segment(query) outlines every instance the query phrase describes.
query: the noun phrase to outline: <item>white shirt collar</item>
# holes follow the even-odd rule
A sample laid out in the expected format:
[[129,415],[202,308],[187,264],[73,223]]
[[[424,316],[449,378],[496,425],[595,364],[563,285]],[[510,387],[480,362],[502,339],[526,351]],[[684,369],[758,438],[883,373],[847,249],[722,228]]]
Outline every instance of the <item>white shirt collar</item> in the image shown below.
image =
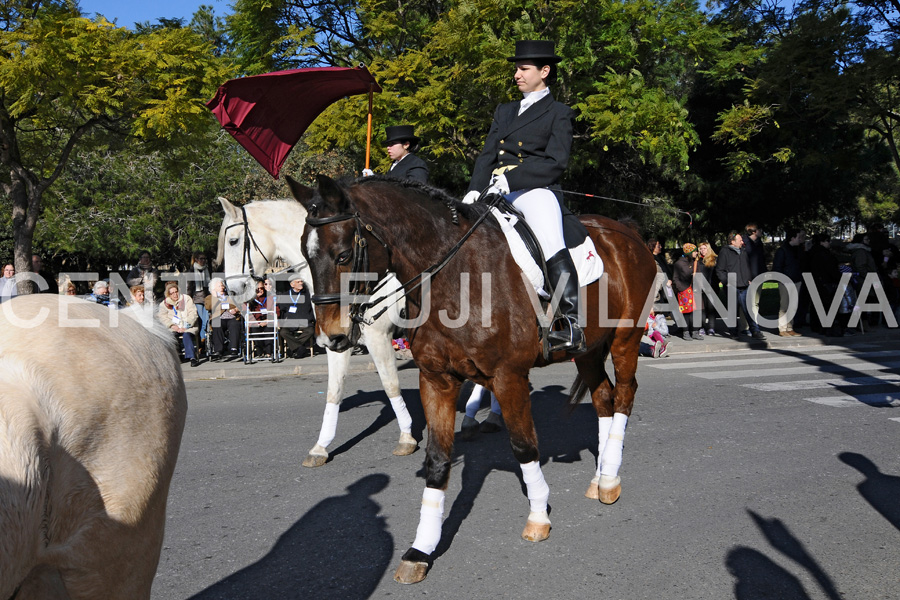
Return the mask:
[[532,92],[523,92],[523,98],[520,102],[520,107],[518,113],[520,115],[528,108],[546,96],[550,94],[550,88],[545,88]]

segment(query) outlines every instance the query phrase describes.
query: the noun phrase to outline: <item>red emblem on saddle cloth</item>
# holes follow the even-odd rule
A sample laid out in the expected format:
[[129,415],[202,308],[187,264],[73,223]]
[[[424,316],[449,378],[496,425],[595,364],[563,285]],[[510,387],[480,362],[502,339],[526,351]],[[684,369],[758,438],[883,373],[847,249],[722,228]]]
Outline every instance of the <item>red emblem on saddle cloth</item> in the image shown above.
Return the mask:
[[324,67],[281,71],[230,80],[220,86],[215,95],[206,105],[225,129],[276,179],[289,152],[316,117],[332,103],[346,96],[383,91],[365,67],[348,68]]
[[589,250],[587,255],[585,258],[586,261],[589,260],[593,259],[595,256],[593,250]]

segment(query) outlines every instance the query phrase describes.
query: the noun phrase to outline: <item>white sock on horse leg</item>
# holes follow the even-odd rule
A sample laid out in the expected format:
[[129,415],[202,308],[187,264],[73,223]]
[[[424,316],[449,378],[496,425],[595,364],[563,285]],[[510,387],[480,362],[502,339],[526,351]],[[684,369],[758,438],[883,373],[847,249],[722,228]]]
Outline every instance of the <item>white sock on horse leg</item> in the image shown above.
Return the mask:
[[336,434],[336,429],[340,404],[326,403],[320,435],[317,444],[325,449],[333,440]]
[[550,491],[549,487],[544,478],[539,461],[533,461],[528,463],[520,464],[523,475],[523,479],[526,485],[527,494],[530,504],[530,509],[532,513],[546,513]]
[[501,411],[500,405],[495,394],[491,393],[491,412],[499,415],[502,414]]
[[412,418],[409,413],[402,396],[402,395],[395,398],[390,398],[390,402],[398,421],[401,432],[406,433],[411,433]]
[[475,384],[469,398],[466,403],[465,414],[469,417],[474,419],[480,407],[483,395],[484,388],[481,385]]
[[616,477],[622,462],[622,457],[624,441],[624,436],[628,418],[627,416],[621,413],[615,413],[612,419],[612,424],[609,433],[608,440],[604,449],[602,457],[601,475],[612,477]]
[[432,554],[440,541],[443,518],[445,491],[431,488],[425,488],[422,499],[422,504],[420,512],[420,520],[417,528],[416,537],[412,547],[428,555]]
[[601,474],[602,458],[608,439],[613,419],[612,417],[599,417],[598,440],[598,449],[596,475],[598,479]]

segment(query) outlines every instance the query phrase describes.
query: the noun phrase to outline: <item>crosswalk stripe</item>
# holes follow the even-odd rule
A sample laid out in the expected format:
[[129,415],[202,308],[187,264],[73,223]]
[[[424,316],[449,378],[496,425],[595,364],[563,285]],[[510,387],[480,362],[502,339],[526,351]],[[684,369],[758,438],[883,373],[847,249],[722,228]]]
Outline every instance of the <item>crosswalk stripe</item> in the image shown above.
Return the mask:
[[778,364],[798,362],[808,362],[812,360],[822,361],[826,360],[834,362],[860,358],[891,357],[900,356],[900,350],[881,350],[866,352],[838,352],[821,355],[810,356],[805,353],[801,356],[773,356],[769,353],[751,358],[729,359],[703,362],[699,363],[695,360],[683,362],[666,361],[659,363],[653,363],[649,365],[654,368],[666,370],[677,369],[683,369],[687,363],[693,368],[714,368],[771,364]]
[[780,382],[759,382],[742,384],[743,386],[760,391],[772,392],[783,391],[795,391],[827,388],[861,386],[870,386],[900,382],[900,375],[887,373],[880,377],[866,376],[858,377],[800,380]]
[[834,407],[847,407],[858,406],[861,404],[872,406],[900,408],[900,394],[896,393],[890,394],[881,393],[879,394],[868,394],[824,397],[804,398],[807,401]]
[[805,375],[816,373],[832,373],[848,371],[864,372],[877,371],[896,368],[900,367],[900,361],[894,361],[882,363],[863,361],[840,365],[832,364],[815,366],[810,365],[795,367],[726,371],[706,373],[694,372],[689,374],[695,377],[712,380],[727,379],[773,377],[782,376]]

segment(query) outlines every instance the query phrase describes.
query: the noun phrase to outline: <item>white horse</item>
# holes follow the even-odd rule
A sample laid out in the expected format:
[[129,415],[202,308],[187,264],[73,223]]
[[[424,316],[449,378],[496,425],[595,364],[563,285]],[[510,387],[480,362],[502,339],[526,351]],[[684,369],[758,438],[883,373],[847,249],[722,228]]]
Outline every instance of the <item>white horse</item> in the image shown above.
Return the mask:
[[130,600],[149,599],[163,541],[167,498],[188,409],[180,364],[172,336],[148,314],[146,326],[128,314],[131,310],[115,311],[116,324],[112,325],[110,308],[68,296],[22,295],[0,305],[0,599],[91,599]]
[[[312,278],[306,261],[301,252],[301,239],[306,222],[307,210],[294,199],[254,201],[239,208],[220,196],[225,215],[218,238],[217,264],[224,269],[229,289],[236,294],[243,294],[248,287],[252,277],[261,277],[276,258],[281,258],[299,272],[312,293]],[[376,307],[375,312],[385,305],[392,307],[371,324],[363,328],[361,340],[366,346],[378,372],[397,419],[401,434],[393,454],[399,456],[412,454],[417,448],[417,442],[411,434],[412,421],[402,396],[391,335],[400,310],[400,283],[390,275],[376,297],[387,296],[385,303]],[[329,375],[325,410],[319,439],[302,463],[306,467],[324,466],[328,458],[328,446],[335,437],[340,404],[342,400],[344,380],[349,369],[351,351],[335,352],[326,349]],[[372,315],[366,312],[365,317],[371,321]]]

